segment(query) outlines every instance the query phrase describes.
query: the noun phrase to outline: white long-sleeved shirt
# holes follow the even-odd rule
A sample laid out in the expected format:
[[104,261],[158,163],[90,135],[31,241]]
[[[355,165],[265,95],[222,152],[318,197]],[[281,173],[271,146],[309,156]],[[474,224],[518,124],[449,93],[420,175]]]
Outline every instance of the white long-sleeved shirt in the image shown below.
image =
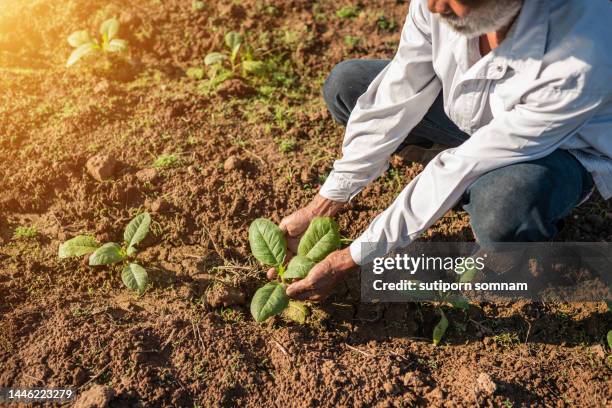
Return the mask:
[[454,32],[427,10],[426,0],[413,0],[402,32],[398,51],[388,66],[378,75],[359,99],[349,118],[342,148],[342,154],[319,193],[332,200],[346,202],[387,169],[389,158],[412,128],[419,123],[442,89],[445,112],[470,138],[460,146],[440,152],[403,190],[389,208],[376,217],[364,233],[351,244],[350,251],[355,263],[363,264],[398,247],[407,246],[457,202],[469,185],[485,173],[510,164],[541,158],[560,148],[570,150],[591,174],[599,191],[606,200],[612,196],[612,3],[607,0],[526,0],[508,36],[500,46],[480,59],[478,39],[469,39]]

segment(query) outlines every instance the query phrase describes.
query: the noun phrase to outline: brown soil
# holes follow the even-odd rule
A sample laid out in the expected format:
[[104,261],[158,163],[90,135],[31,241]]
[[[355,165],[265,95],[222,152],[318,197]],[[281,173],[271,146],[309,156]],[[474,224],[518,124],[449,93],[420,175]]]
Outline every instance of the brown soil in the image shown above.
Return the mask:
[[[467,315],[450,310],[452,323],[443,346],[434,347],[429,340],[436,321],[435,309],[428,304],[380,305],[360,303],[358,283],[350,279],[328,301],[314,306],[305,326],[275,318],[257,325],[248,312],[247,302],[266,275],[248,254],[247,227],[251,220],[262,215],[276,220],[309,201],[339,152],[342,131],[328,116],[319,91],[327,72],[344,58],[391,58],[408,5],[402,1],[378,0],[359,5],[357,15],[350,20],[335,16],[345,2],[291,0],[229,2],[205,1],[203,10],[194,10],[190,1],[27,0],[7,3],[0,13],[0,386],[69,386],[78,388],[80,406],[435,406],[605,406],[611,404],[611,358],[603,340],[611,323],[605,304],[474,304]],[[140,259],[154,277],[154,287],[139,298],[122,287],[119,269],[86,267],[82,261],[58,261],[57,245],[76,234],[91,233],[102,241],[120,241],[125,223],[143,208],[153,213],[154,224]],[[207,52],[223,50],[223,34],[231,29],[242,32],[261,58],[275,58],[284,77],[266,85],[248,78],[227,80],[215,95],[202,93],[199,82],[184,75],[187,68],[201,65]],[[130,55],[115,59],[110,70],[89,59],[68,70],[63,65],[71,50],[65,37],[77,28],[96,32],[101,20],[117,15],[122,23],[120,37],[130,41]],[[354,239],[420,169],[396,162],[395,169],[369,187],[339,219],[343,235]],[[612,240],[612,206],[596,196],[569,217],[559,240],[608,241]],[[472,240],[468,219],[464,212],[450,212],[424,235],[425,240]],[[109,179],[95,180],[87,169],[86,162],[95,155],[108,155],[117,160]],[[35,237],[19,237],[18,226],[36,227]],[[160,155],[174,155],[168,165],[155,169],[153,164]],[[284,154],[278,149],[282,140],[291,140],[296,147]],[[377,23],[382,14],[396,29]],[[344,40],[347,35],[360,38],[356,45]]]

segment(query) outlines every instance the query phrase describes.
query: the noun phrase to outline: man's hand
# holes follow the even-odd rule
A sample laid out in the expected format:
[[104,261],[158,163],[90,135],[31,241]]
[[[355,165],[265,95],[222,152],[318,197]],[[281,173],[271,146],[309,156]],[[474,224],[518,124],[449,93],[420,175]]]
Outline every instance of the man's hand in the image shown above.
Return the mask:
[[349,247],[344,249],[335,251],[327,256],[324,260],[315,265],[309,272],[307,277],[288,286],[286,292],[289,297],[299,300],[305,300],[320,301],[325,299],[331,292],[338,282],[344,278],[349,270],[357,266],[350,254]]
[[[334,216],[346,203],[333,201],[325,198],[318,193],[313,200],[306,206],[283,218],[279,226],[286,236],[288,248],[287,261],[296,253],[300,237],[307,229],[312,219],[318,216]],[[270,280],[276,278],[276,272],[275,268],[270,268],[267,273],[267,276]]]

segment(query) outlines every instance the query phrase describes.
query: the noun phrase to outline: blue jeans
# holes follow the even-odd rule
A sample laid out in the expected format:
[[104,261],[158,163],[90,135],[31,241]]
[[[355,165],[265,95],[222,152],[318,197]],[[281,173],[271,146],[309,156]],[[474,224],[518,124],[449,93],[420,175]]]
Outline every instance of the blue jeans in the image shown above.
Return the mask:
[[[475,181],[466,191],[460,203],[469,214],[471,227],[478,242],[484,244],[499,242],[531,242],[551,240],[557,233],[564,217],[592,191],[593,181],[590,174],[571,154],[564,150],[557,150],[550,155],[540,159],[506,166],[487,173]],[[326,80],[323,91],[325,101],[331,114],[336,121],[345,125],[358,98],[383,68],[388,64],[389,60],[348,60],[337,65]],[[402,145],[415,144],[426,146],[436,143],[452,147],[460,145],[470,136],[458,128],[444,112],[441,93],[423,119],[406,137]]]

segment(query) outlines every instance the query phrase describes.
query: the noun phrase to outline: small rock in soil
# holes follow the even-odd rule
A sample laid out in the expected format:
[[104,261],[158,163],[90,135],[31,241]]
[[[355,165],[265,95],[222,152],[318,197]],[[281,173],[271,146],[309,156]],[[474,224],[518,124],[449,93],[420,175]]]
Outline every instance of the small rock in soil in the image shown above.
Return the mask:
[[114,391],[110,388],[102,385],[94,385],[89,389],[81,394],[75,403],[74,408],[101,408],[108,407],[111,399],[114,395]]
[[117,164],[115,159],[111,156],[107,154],[102,154],[91,157],[87,162],[86,165],[87,170],[92,177],[98,181],[103,181],[108,179],[112,177],[114,173]]
[[146,168],[148,169],[143,169],[138,171],[136,174],[136,178],[141,182],[151,182],[155,180],[157,178],[158,174],[157,170],[153,168]]
[[232,96],[241,97],[245,97],[250,96],[256,93],[256,90],[251,86],[241,80],[236,78],[237,79],[230,79],[225,81],[217,88],[217,92],[219,96],[223,98],[227,98]]
[[387,382],[383,384],[383,389],[384,389],[386,393],[390,394],[394,393],[395,389],[395,387],[393,383],[391,382]]
[[238,157],[234,156],[230,156],[225,160],[224,165],[224,170],[227,171],[231,171],[240,169],[242,166],[242,162]]
[[146,200],[145,204],[145,208],[149,210],[154,213],[158,213],[166,211],[170,208],[170,204],[164,199],[160,197],[154,200],[155,201]]
[[243,292],[239,289],[234,287],[223,284],[217,284],[209,291],[206,297],[207,303],[214,308],[222,307],[227,307],[235,305],[241,305],[245,304],[245,296]]
[[483,372],[478,376],[477,381],[477,388],[480,394],[489,396],[494,394],[497,388],[496,383],[492,379],[489,374]]

